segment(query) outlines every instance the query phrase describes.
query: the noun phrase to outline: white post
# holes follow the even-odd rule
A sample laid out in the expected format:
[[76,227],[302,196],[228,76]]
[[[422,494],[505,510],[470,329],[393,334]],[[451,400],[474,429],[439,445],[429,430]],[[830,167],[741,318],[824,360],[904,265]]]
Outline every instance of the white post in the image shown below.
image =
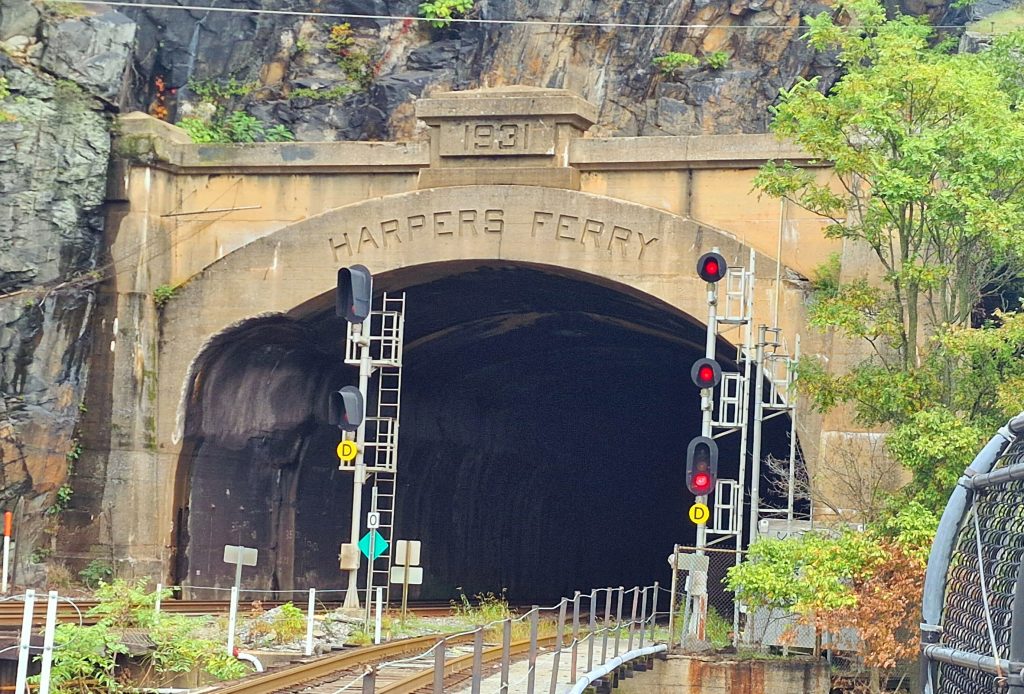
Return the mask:
[[3,539],[2,575],[2,593],[7,595],[8,591],[9,562],[10,546],[10,536],[5,535]]
[[231,593],[227,642],[227,653],[230,657],[234,655],[234,642],[239,594],[239,589],[237,585],[231,588]]
[[790,360],[787,366],[787,375],[788,381],[786,397],[787,403],[790,407],[790,440],[788,464],[788,485],[787,514],[788,528],[791,532],[795,513],[795,476],[796,454],[797,417],[796,390],[793,386],[793,373],[794,365],[798,363],[800,356],[800,337],[798,333],[795,337],[794,355]]
[[[743,415],[743,424],[740,433],[738,487],[739,503],[736,509],[736,552],[733,563],[738,566],[742,561],[742,548],[745,529],[744,504],[746,497],[746,486],[748,438],[748,421],[751,396],[751,373],[754,354],[753,320],[754,316],[753,293],[755,282],[755,251],[751,248],[748,269],[748,279],[744,301],[744,316],[746,320],[744,331],[744,341],[741,353],[743,357],[743,391],[741,401],[741,411]],[[740,602],[735,599],[733,617],[733,645],[738,646],[739,640]]]
[[35,593],[34,589],[28,589],[25,594],[25,601],[19,648],[19,654],[15,694],[25,694],[29,653],[35,598]]
[[3,546],[2,569],[2,584],[0,588],[3,594],[7,594],[9,589],[9,571],[10,543],[12,520],[13,514],[9,511],[4,512],[4,531]]
[[[709,282],[707,286],[708,319],[706,335],[705,358],[716,359],[717,315],[717,284]],[[705,623],[707,612],[707,595],[706,591],[695,596],[693,627],[691,631],[697,639],[703,640],[705,636]],[[712,434],[713,404],[713,388],[701,389],[701,406],[702,414],[701,435],[710,438]],[[706,524],[698,524],[696,531],[696,555],[702,556],[707,543]],[[695,498],[696,503],[707,504],[709,495],[700,495]],[[717,246],[713,251],[718,252]]]
[[[360,541],[362,493],[365,477],[364,450],[366,413],[356,432],[357,452],[354,469],[350,542],[354,548]],[[362,324],[362,335],[360,339],[359,389],[363,395],[364,403],[368,402],[367,393],[371,367],[370,343],[371,319],[368,315]],[[360,607],[357,587],[358,569],[361,562],[358,551],[356,557],[356,568],[349,570],[348,586],[343,607],[356,609]]]
[[749,540],[751,544],[756,541],[758,534],[759,508],[760,502],[760,478],[762,439],[763,409],[763,381],[765,373],[764,364],[764,349],[766,338],[766,326],[760,325],[758,329],[758,338],[755,347],[755,366],[756,364],[754,391],[754,419],[752,435],[750,512],[749,523]]
[[305,652],[306,657],[313,655],[313,637],[315,617],[315,588],[310,588],[308,599],[307,624]]
[[50,674],[52,662],[54,638],[56,623],[56,616],[58,601],[58,591],[49,591],[48,598],[41,669],[39,694],[49,694],[50,684]]
[[156,615],[160,615],[161,605],[161,599],[163,586],[162,583],[158,583],[156,587],[156,595],[154,609]]
[[376,611],[374,633],[374,644],[381,644],[382,617],[383,607],[383,597],[384,587],[377,587],[376,594]]

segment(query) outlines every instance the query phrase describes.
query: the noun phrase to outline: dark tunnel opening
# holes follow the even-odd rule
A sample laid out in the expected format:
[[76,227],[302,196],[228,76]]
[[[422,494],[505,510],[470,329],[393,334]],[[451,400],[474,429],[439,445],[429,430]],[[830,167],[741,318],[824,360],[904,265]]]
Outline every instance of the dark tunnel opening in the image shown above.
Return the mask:
[[[514,602],[545,601],[591,587],[645,584],[669,580],[667,557],[674,543],[693,544],[696,530],[685,515],[693,499],[684,485],[686,443],[700,432],[699,393],[688,377],[691,363],[703,355],[705,326],[656,299],[598,278],[555,268],[483,262],[409,267],[375,278],[377,292],[406,291],[405,349],[395,538],[422,540],[425,580],[413,598],[441,599],[503,589]],[[338,570],[338,546],[349,537],[352,473],[337,470],[337,430],[326,423],[327,392],[356,379],[355,370],[342,364],[344,325],[333,315],[332,297],[325,295],[296,310],[294,315],[254,319],[212,341],[198,361],[189,394],[184,447],[180,468],[177,579],[193,586],[230,586],[234,569],[221,561],[225,543],[258,547],[260,564],[245,573],[248,586],[276,589],[343,588],[346,576]],[[764,453],[786,456],[788,423],[783,416],[765,424]],[[735,434],[721,439],[720,477],[736,478],[739,441]],[[727,371],[735,369],[735,348],[720,340],[718,357]]]

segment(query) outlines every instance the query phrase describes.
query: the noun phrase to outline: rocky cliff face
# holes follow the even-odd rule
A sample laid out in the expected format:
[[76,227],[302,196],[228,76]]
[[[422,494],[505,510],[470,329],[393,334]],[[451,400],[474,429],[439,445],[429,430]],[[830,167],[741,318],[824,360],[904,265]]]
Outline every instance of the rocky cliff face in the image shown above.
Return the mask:
[[[661,135],[765,131],[769,106],[779,90],[803,74],[835,75],[835,67],[799,41],[801,17],[828,9],[813,0],[544,0],[477,0],[471,18],[492,22],[436,28],[415,20],[416,0],[241,0],[216,4],[238,10],[274,9],[275,14],[89,6],[68,2],[38,4],[32,0],[0,0],[0,311],[0,509],[23,499],[22,552],[51,544],[42,530],[52,528],[69,502],[69,470],[80,452],[77,442],[89,364],[86,360],[95,322],[94,285],[109,278],[102,263],[104,199],[112,114],[137,108],[171,121],[185,116],[208,120],[241,108],[270,125],[283,124],[300,139],[405,139],[418,137],[413,101],[434,91],[514,84],[570,88],[601,107],[594,134]],[[697,55],[699,64],[665,74],[651,60],[671,50]],[[942,0],[914,0],[910,9],[946,21]],[[601,27],[606,23],[645,26]]]
[[[457,24],[439,29],[414,20],[362,19],[332,15],[416,16],[418,3],[413,0],[362,2],[338,0],[314,3],[316,16],[204,13],[146,9],[124,10],[140,24],[137,74],[154,80],[159,75],[172,113],[193,114],[206,84],[230,78],[255,87],[242,96],[236,94],[231,107],[243,105],[267,122],[286,124],[302,139],[398,139],[416,136],[412,100],[433,91],[513,84],[569,88],[602,107],[595,134],[664,135],[765,131],[768,109],[781,88],[803,74],[834,76],[834,65],[812,52],[799,38],[801,17],[828,10],[827,4],[809,0],[736,0],[728,3],[703,0],[571,0],[540,2],[479,0],[469,17],[495,23]],[[701,59],[698,65],[665,75],[652,65],[652,58],[671,51],[691,53]],[[145,108],[163,97],[153,83],[137,85],[134,106]],[[941,0],[915,0],[911,9],[948,22]],[[308,10],[310,3],[290,0],[273,6],[283,12]],[[245,0],[233,6],[257,10],[263,0]],[[724,55],[725,65],[710,67],[709,56]],[[538,23],[502,24],[503,20],[525,20]],[[602,23],[645,26],[600,27]]]
[[49,536],[69,500],[68,472],[81,452],[76,426],[87,405],[84,400],[88,369],[87,358],[94,313],[93,285],[104,276],[98,260],[103,238],[104,201],[110,144],[110,104],[118,98],[134,38],[134,24],[121,15],[67,17],[42,15],[32,3],[2,0],[0,7],[0,72],[4,96],[0,101],[0,419],[0,506],[11,511],[19,500],[21,558],[44,556],[53,544]]

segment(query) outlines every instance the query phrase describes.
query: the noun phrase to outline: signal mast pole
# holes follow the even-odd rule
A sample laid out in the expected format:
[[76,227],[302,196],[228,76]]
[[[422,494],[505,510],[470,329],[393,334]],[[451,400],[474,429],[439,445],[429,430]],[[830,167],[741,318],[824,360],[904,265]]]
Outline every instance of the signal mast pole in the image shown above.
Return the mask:
[[[707,282],[708,316],[704,358],[701,363],[712,367],[712,379],[706,382],[699,371],[691,374],[698,386],[707,386],[701,388],[701,439],[705,440],[710,474],[705,477],[710,491],[717,473],[717,447],[712,439],[713,401],[714,388],[722,376],[715,360],[716,352],[718,283],[726,274],[727,266],[717,247],[700,257],[697,267],[698,275]],[[691,592],[694,598],[694,616],[690,626],[690,633],[701,641],[705,638],[707,607],[707,571],[691,571]],[[706,520],[696,525],[696,555],[703,556],[707,544]],[[688,476],[693,465],[692,454],[702,447],[691,444],[688,454]],[[695,494],[695,504],[707,505],[708,493]]]

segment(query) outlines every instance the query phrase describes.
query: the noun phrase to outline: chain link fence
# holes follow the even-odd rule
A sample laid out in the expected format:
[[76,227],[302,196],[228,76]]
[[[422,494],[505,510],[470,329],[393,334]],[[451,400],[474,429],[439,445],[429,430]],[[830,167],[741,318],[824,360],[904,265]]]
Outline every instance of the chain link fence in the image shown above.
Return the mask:
[[945,510],[931,555],[925,585],[922,630],[922,663],[926,694],[974,694],[978,692],[1024,692],[1024,520],[1024,437],[1024,412],[1009,422],[984,448],[961,479]]

